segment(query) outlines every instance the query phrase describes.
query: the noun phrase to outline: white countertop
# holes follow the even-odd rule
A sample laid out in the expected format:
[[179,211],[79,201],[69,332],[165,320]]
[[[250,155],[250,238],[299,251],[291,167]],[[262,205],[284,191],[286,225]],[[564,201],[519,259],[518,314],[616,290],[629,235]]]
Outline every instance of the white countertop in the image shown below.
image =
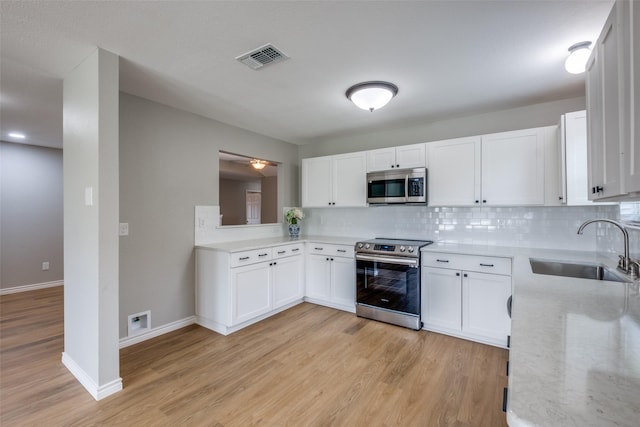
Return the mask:
[[293,239],[288,236],[282,236],[258,239],[233,241],[196,245],[196,249],[205,249],[229,252],[237,252],[277,246],[284,244],[299,242],[312,242],[328,244],[337,244],[354,246],[358,240],[363,240],[356,237],[328,236],[310,236],[304,235],[297,239]]
[[429,251],[513,257],[513,294],[509,389],[507,419],[509,426],[557,426],[568,427],[639,426],[640,422],[640,294],[637,282],[631,284],[551,276],[532,273],[528,257],[565,261],[579,261],[600,262],[615,269],[616,259],[599,257],[591,252],[533,249],[435,243],[422,249]]

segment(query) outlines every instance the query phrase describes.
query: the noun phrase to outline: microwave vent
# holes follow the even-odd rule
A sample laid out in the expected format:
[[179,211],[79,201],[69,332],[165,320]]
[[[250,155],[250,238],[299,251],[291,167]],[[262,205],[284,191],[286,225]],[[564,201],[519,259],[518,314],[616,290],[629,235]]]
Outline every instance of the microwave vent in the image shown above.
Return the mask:
[[290,58],[282,52],[282,51],[271,44],[267,44],[265,45],[246,53],[236,57],[237,60],[254,70],[258,70],[266,65],[272,64],[283,61]]

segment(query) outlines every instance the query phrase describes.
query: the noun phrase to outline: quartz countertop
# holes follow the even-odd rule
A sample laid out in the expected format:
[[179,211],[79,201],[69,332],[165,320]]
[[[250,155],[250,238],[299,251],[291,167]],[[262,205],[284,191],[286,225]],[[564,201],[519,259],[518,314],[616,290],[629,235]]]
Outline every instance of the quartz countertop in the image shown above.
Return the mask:
[[362,239],[355,237],[329,236],[308,236],[306,235],[296,239],[293,239],[288,236],[282,236],[249,240],[243,240],[223,242],[207,244],[196,245],[196,249],[205,249],[229,252],[237,252],[277,246],[285,244],[299,242],[303,243],[308,242],[312,242],[328,244],[337,244],[354,246],[357,241]]
[[638,426],[640,418],[640,294],[637,281],[630,283],[622,283],[533,274],[529,262],[529,257],[562,261],[583,261],[601,263],[615,269],[618,257],[602,257],[592,252],[519,248],[492,246],[436,243],[421,249],[425,251],[512,257],[513,261],[513,295],[507,421],[510,426],[553,426],[571,427]]

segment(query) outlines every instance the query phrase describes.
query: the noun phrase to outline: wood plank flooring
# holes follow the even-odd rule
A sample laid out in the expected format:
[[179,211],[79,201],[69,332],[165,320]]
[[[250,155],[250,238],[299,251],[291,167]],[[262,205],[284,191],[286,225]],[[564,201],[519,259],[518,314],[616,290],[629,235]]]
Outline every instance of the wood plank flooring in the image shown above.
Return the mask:
[[506,426],[502,405],[502,391],[507,382],[505,371],[507,351],[425,331],[418,332],[356,317],[352,314],[306,303],[226,337],[194,325],[121,350],[121,372],[124,390],[96,403],[61,363],[63,347],[63,287],[0,296],[0,426],[333,426]]

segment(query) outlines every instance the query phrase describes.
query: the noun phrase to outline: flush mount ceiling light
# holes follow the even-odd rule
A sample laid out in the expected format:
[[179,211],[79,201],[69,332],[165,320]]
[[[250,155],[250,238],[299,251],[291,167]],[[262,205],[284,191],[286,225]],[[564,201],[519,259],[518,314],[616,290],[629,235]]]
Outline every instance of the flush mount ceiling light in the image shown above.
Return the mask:
[[251,166],[257,170],[260,170],[264,169],[268,162],[256,159],[254,159],[250,161]]
[[372,112],[386,105],[398,92],[398,87],[391,83],[380,81],[370,81],[357,84],[350,87],[346,92],[346,97],[352,101],[359,108]]
[[590,47],[591,43],[590,41],[585,41],[574,44],[568,50],[570,53],[565,62],[565,67],[566,71],[572,74],[580,74],[585,72],[586,67],[586,63],[591,53]]

